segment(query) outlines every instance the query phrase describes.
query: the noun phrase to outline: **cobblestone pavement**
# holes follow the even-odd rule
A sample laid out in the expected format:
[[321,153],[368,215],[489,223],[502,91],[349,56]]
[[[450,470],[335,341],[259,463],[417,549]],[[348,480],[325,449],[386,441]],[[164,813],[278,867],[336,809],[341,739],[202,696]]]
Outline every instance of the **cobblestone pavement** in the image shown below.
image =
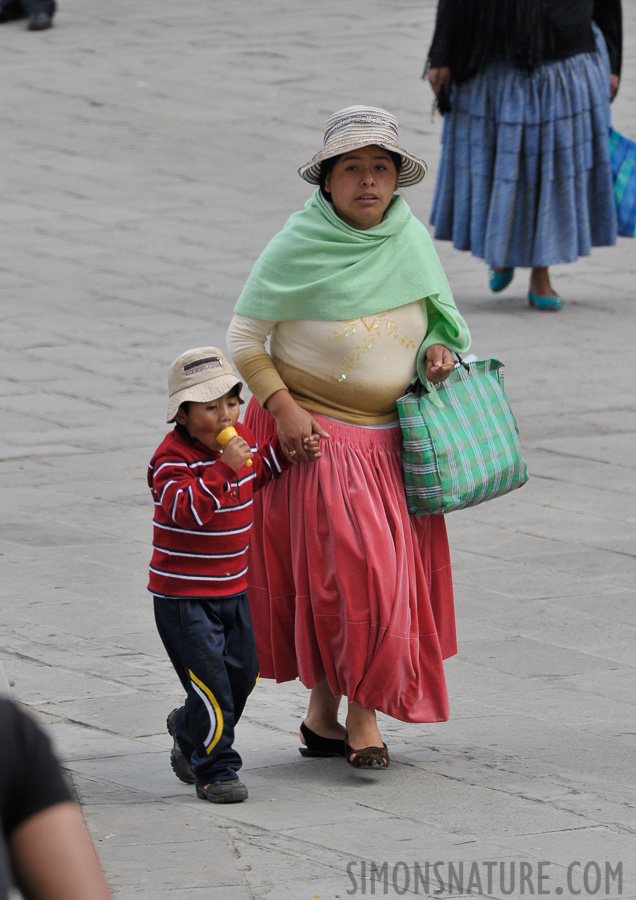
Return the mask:
[[[319,147],[324,120],[336,108],[362,101],[396,111],[404,145],[429,161],[431,176],[405,195],[416,213],[427,221],[440,149],[440,120],[431,118],[431,95],[420,77],[434,17],[434,0],[325,0],[316,4],[288,0],[62,1],[54,29],[34,35],[19,21],[0,26],[3,79],[0,142],[5,175],[0,203],[2,328],[0,339],[2,613],[0,617],[0,681],[49,727],[72,778],[115,897],[298,900],[364,895],[423,895],[427,862],[446,884],[437,896],[527,896],[619,896],[636,898],[634,785],[635,367],[634,279],[636,243],[624,240],[554,274],[566,304],[559,315],[543,315],[527,309],[522,272],[503,296],[488,293],[483,263],[444,245],[438,247],[479,356],[502,358],[532,477],[522,492],[449,518],[461,650],[447,665],[453,717],[443,726],[382,722],[394,764],[378,778],[354,771],[341,760],[304,760],[298,753],[297,730],[307,701],[303,686],[259,684],[237,733],[250,800],[227,809],[204,804],[171,774],[165,715],[182,697],[154,629],[146,581],[152,509],[144,478],[147,461],[164,432],[166,366],[182,349],[224,341],[233,304],[257,254],[309,192],[294,170]],[[616,127],[636,138],[636,4],[626,0],[625,78],[614,109]]]

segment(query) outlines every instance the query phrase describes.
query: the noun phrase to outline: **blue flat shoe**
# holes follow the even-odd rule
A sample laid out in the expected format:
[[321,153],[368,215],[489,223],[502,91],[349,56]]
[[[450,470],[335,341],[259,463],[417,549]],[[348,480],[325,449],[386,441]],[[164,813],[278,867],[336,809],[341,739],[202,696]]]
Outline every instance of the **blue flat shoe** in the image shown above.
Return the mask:
[[513,278],[514,274],[514,268],[507,269],[501,272],[496,272],[491,265],[489,266],[488,273],[490,289],[494,292],[499,292],[505,289],[509,285]]
[[562,301],[560,297],[556,296],[542,296],[529,292],[528,295],[529,305],[537,309],[544,310],[557,310],[562,308]]

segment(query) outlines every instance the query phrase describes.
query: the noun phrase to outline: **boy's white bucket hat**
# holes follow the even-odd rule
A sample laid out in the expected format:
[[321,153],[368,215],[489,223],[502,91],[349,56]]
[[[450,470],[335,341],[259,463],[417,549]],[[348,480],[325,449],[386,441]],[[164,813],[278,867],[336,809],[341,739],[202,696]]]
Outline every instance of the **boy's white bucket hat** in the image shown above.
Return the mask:
[[398,124],[396,118],[384,109],[364,106],[351,106],[336,112],[328,120],[325,127],[323,148],[310,161],[298,169],[299,175],[311,184],[320,184],[320,163],[325,160],[364,146],[376,145],[400,155],[402,160],[398,186],[405,187],[420,182],[427,174],[427,166],[425,162],[409,153],[398,145]]
[[230,391],[237,385],[239,386],[239,401],[244,402],[241,390],[243,385],[221,351],[214,347],[204,347],[189,350],[182,354],[171,364],[168,376],[169,402],[167,414],[167,422],[173,422],[180,406],[184,401],[207,402],[217,399]]

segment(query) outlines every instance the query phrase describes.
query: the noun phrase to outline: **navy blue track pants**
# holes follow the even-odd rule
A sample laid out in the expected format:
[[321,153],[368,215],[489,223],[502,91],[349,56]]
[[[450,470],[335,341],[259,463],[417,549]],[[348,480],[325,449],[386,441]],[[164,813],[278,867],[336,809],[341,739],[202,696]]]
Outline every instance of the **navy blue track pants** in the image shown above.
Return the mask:
[[155,621],[162,641],[187,695],[184,705],[179,709],[176,720],[176,735],[180,748],[190,760],[197,783],[204,785],[216,781],[235,780],[242,763],[240,755],[233,747],[235,727],[258,677],[258,665],[253,631],[247,596],[245,592],[235,597],[195,600],[154,598]]

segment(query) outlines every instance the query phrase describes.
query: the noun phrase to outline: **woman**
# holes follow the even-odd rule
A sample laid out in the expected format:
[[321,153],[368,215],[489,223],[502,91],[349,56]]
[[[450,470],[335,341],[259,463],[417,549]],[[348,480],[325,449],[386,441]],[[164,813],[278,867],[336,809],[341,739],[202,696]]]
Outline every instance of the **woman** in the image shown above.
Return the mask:
[[[376,709],[405,721],[443,721],[449,716],[442,660],[456,652],[450,564],[443,518],[408,516],[400,469],[401,434],[395,405],[414,375],[418,347],[426,352],[426,377],[431,383],[445,379],[454,366],[452,352],[469,348],[469,332],[457,309],[427,229],[414,218],[396,188],[420,182],[426,172],[426,164],[398,146],[397,120],[381,108],[351,107],[335,113],[327,122],[323,148],[298,172],[308,183],[320,185],[301,212],[294,214],[258,260],[237,303],[227,340],[237,366],[254,396],[245,415],[260,442],[276,432],[291,464],[308,459],[305,442],[313,432],[321,436],[322,459],[314,466],[293,465],[256,503],[249,576],[249,592],[262,676],[284,681],[299,678],[311,691],[308,713],[300,729],[303,755],[344,755],[357,768],[387,768],[390,759],[376,723]],[[337,719],[342,694],[349,699],[345,727]],[[271,332],[270,354],[264,348]]]
[[490,289],[498,293],[510,284],[516,266],[531,268],[528,299],[532,308],[557,311],[563,304],[550,279],[549,265],[570,262],[590,253],[591,247],[615,244],[617,223],[609,158],[610,99],[617,93],[621,64],[621,0],[481,0],[440,0],[434,37],[429,51],[428,78],[444,116],[441,159],[431,217],[435,239],[452,240],[456,249],[467,250],[489,262]]

